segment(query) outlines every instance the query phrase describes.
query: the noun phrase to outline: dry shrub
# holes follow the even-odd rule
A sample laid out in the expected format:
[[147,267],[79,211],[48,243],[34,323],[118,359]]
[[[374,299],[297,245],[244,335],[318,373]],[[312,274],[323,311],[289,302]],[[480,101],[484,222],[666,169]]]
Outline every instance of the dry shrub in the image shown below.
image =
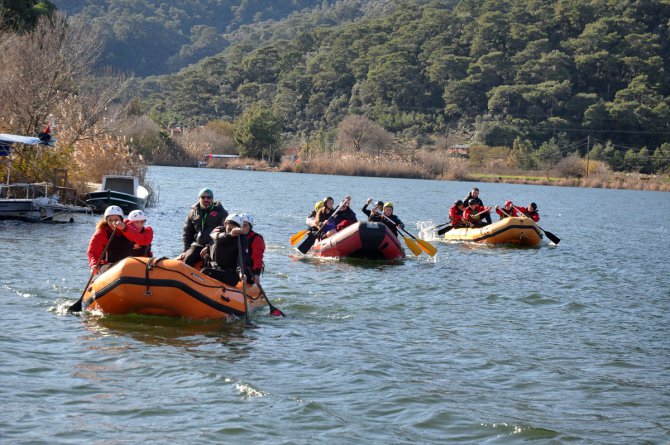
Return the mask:
[[243,169],[248,170],[270,170],[269,166],[266,161],[249,158],[231,158],[227,159],[221,158],[216,158],[208,160],[208,167],[217,168]]
[[300,171],[308,173],[359,176],[413,178],[433,178],[430,174],[424,170],[422,164],[405,160],[397,155],[378,156],[364,153],[354,154],[342,154],[319,154],[314,156],[309,160],[300,163]]
[[571,178],[572,177],[581,177],[585,174],[586,168],[585,163],[577,154],[573,154],[560,160],[553,169],[558,173],[558,176]]

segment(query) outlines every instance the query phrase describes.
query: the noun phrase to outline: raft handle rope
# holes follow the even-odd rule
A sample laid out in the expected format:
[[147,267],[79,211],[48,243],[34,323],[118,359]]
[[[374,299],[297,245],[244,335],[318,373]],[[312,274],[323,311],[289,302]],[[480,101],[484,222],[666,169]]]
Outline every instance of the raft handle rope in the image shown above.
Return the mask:
[[[198,282],[191,277],[186,274],[182,272],[159,265],[159,262],[164,259],[167,259],[167,257],[162,257],[154,262],[154,268],[172,272],[177,273],[181,275],[190,281],[200,286],[207,288],[222,289],[223,292],[227,292],[242,293],[242,291],[234,288],[230,288],[223,286],[213,285],[209,285]],[[138,257],[130,257],[133,259],[143,264],[147,264]]]

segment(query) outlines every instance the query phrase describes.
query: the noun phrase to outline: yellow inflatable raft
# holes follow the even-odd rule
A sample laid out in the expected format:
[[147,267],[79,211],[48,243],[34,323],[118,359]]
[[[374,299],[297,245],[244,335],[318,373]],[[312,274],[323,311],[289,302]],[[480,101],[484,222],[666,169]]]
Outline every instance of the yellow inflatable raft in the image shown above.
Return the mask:
[[[245,308],[242,284],[232,287],[201,273],[195,269],[178,260],[163,258],[128,257],[118,263],[98,277],[86,290],[81,304],[84,310],[116,315],[131,314],[156,315],[182,317],[192,319],[208,319],[245,317]],[[247,285],[246,289],[249,313],[266,304],[257,286]]]
[[485,244],[514,244],[526,246],[535,246],[539,244],[543,237],[542,232],[531,218],[525,217],[509,217],[489,225],[477,228],[462,228],[452,229],[444,234],[444,238],[448,241],[467,241]]

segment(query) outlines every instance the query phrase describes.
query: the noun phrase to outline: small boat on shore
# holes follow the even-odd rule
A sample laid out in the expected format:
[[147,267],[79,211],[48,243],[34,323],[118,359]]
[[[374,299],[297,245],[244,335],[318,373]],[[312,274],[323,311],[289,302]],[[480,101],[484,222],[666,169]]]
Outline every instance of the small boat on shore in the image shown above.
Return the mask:
[[460,228],[452,229],[445,233],[444,238],[447,241],[465,241],[483,244],[512,244],[524,246],[536,246],[542,241],[543,237],[542,232],[533,220],[527,217],[509,217],[483,227],[473,228]]
[[89,193],[87,198],[86,203],[94,208],[97,213],[103,213],[108,206],[112,205],[116,205],[122,208],[125,214],[135,210],[144,210],[149,193],[147,189],[139,184],[139,179],[135,176],[113,175],[103,175],[101,186],[99,190]]
[[357,222],[347,227],[330,237],[316,242],[309,252],[312,255],[324,257],[344,257],[383,260],[405,259],[405,253],[398,239],[385,224],[374,222]]
[[[197,320],[216,319],[234,319],[245,316],[244,291],[240,282],[237,287],[229,286],[202,273],[178,260],[165,258],[128,257],[118,263],[99,276],[85,291],[82,301],[82,308],[87,311],[111,315],[121,315],[132,314],[180,317]],[[248,311],[250,312],[267,304],[256,285],[246,285]]]

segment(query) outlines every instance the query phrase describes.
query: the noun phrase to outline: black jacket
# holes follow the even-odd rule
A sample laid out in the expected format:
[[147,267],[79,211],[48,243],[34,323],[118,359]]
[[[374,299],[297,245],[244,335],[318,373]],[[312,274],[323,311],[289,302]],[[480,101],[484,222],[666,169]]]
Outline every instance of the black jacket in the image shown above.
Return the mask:
[[202,246],[208,245],[210,238],[210,233],[215,227],[222,226],[228,214],[219,201],[215,201],[208,209],[202,209],[198,203],[191,207],[184,223],[183,230],[183,241],[184,251],[188,250],[192,243],[196,243]]

